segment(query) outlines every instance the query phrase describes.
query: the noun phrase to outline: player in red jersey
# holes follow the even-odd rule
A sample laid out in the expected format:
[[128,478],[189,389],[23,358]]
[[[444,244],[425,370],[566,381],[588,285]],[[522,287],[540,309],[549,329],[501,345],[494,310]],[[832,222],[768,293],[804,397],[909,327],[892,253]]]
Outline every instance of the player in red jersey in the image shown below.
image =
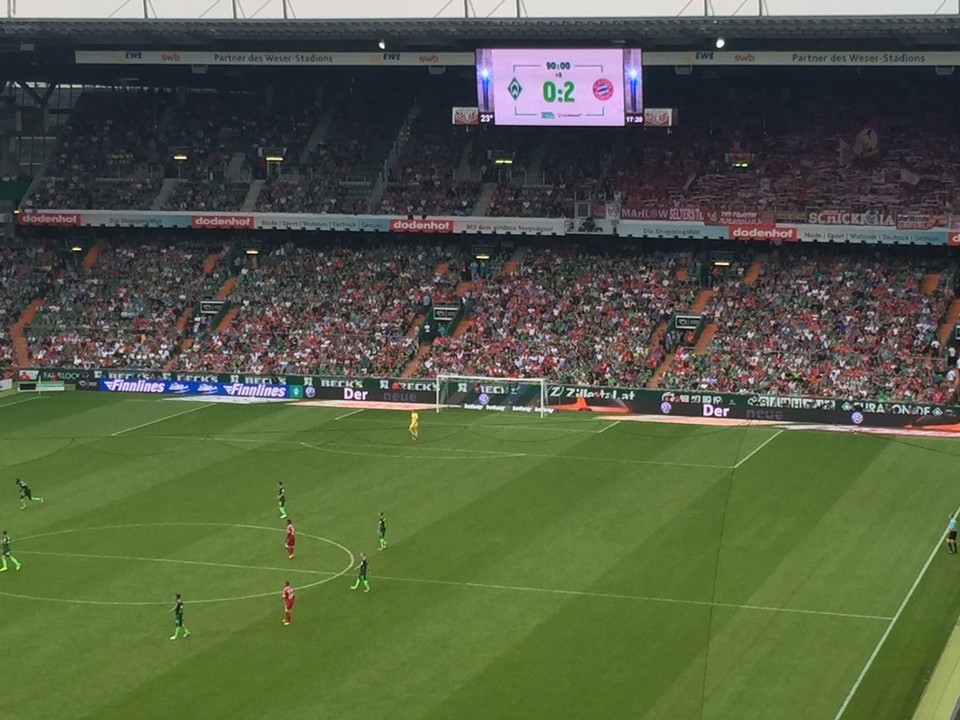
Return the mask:
[[293,559],[295,555],[295,551],[296,531],[292,521],[288,518],[286,529],[286,538],[285,547],[288,553],[289,559]]
[[286,626],[290,625],[292,621],[292,611],[295,601],[295,591],[287,580],[282,594],[284,605],[284,617],[283,624]]

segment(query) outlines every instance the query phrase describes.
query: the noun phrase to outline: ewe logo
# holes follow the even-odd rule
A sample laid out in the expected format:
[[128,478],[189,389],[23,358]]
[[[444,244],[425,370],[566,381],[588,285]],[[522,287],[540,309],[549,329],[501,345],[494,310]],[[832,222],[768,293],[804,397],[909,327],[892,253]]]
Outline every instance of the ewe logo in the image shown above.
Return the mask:
[[314,398],[316,394],[316,389],[312,386],[305,386],[305,394],[307,398]]
[[174,382],[169,385],[169,392],[180,394],[187,393],[190,389],[188,385],[178,382]]
[[490,401],[490,396],[486,393],[481,393],[478,398],[479,404],[484,405],[488,405]]
[[663,401],[660,406],[660,410],[662,414],[670,414],[672,411],[672,404],[667,401]]
[[859,411],[855,411],[851,416],[851,420],[853,424],[857,425],[861,425],[864,421],[864,415]]

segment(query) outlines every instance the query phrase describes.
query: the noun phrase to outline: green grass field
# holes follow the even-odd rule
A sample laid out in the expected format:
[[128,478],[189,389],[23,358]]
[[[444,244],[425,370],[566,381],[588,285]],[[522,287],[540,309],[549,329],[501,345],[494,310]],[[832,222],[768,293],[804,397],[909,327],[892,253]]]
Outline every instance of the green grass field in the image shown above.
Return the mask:
[[[960,504],[956,467],[960,445],[953,441],[794,431],[762,426],[724,428],[607,421],[584,415],[537,417],[460,411],[422,412],[422,441],[409,440],[405,413],[280,405],[222,405],[78,393],[0,397],[0,524],[9,531],[23,570],[0,573],[0,642],[4,667],[0,712],[2,720],[257,718],[602,719],[833,720],[873,657],[842,718],[908,719],[960,609],[960,558],[937,549],[949,512]],[[288,487],[288,510],[299,531],[297,558],[288,561],[274,495],[277,479]],[[173,593],[183,592],[191,638],[171,642]],[[287,578],[299,589],[293,626],[283,627],[280,591]],[[360,551],[370,555],[371,593],[350,592]],[[14,478],[21,477],[47,502],[20,510]],[[390,547],[377,552],[376,519],[386,512]]]

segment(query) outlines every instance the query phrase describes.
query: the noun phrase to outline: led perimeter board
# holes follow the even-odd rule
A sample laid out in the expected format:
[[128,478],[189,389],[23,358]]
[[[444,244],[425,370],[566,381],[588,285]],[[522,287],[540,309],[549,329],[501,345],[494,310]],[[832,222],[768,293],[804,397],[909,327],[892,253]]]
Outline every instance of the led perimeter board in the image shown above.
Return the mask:
[[643,123],[642,50],[615,48],[589,49],[497,49],[477,49],[476,66],[479,115],[481,123],[514,126],[620,126]]

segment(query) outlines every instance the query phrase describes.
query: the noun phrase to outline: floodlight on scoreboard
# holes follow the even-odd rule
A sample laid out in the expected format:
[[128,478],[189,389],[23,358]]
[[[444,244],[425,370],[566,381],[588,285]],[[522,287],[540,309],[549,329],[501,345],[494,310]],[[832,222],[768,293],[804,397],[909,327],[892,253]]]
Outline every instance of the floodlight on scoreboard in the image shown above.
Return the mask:
[[481,124],[524,126],[623,126],[627,124],[642,124],[644,120],[642,52],[638,49],[611,48],[545,49],[497,49],[477,49],[476,70],[479,116]]

